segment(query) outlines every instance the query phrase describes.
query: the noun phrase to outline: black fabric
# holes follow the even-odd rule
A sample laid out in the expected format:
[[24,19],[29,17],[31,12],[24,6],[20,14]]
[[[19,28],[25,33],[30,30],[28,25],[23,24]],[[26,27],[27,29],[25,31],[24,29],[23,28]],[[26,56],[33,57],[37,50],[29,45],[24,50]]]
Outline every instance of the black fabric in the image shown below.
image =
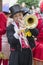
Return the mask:
[[32,53],[30,49],[28,48],[24,49],[22,49],[22,52],[18,55],[20,56],[19,59],[19,65],[32,65]]
[[27,35],[28,42],[30,46],[31,49],[35,47],[35,45],[36,47],[35,42],[33,37],[28,37]]
[[35,41],[33,37],[32,36],[37,37],[38,33],[39,33],[38,29],[34,28],[35,29],[30,29],[30,31],[32,34],[33,35],[30,37],[27,36],[28,42],[31,48],[31,49],[35,47],[36,45],[35,46]]
[[18,46],[20,49],[20,43],[18,38],[17,40],[14,36],[15,31],[14,30],[14,24],[13,26],[12,24],[8,26],[7,29],[7,35],[8,41],[10,45],[11,48],[16,48],[16,50]]
[[9,65],[32,65],[32,54],[30,49],[22,49],[22,51],[16,51],[18,50],[12,51],[11,52],[9,61]]
[[32,34],[32,36],[33,34],[36,38],[39,32],[37,28],[33,28],[35,29],[30,29],[30,30]]
[[19,65],[18,62],[18,51],[14,50],[16,51],[11,51],[10,57],[9,60],[9,65]]

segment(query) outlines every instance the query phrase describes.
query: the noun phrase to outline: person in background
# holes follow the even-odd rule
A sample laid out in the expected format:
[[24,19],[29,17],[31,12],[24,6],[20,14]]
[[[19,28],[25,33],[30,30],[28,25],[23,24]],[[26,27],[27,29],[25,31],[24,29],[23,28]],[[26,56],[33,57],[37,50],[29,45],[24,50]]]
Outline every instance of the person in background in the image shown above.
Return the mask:
[[30,11],[30,9],[26,7],[22,7],[23,12],[24,11],[23,15],[25,16],[27,14],[31,14]]
[[[10,50],[10,45],[9,45],[7,40],[6,31],[3,36],[2,34],[2,51],[3,55],[2,62],[3,60],[3,65],[8,65],[9,58]],[[10,18],[9,5],[10,4],[5,4],[4,6],[3,4],[2,11],[5,15],[7,19],[6,24],[6,29],[10,24],[12,19]]]
[[[43,19],[39,12],[39,11],[36,10],[35,15],[36,15],[38,19],[38,23],[37,28],[39,31],[39,35],[38,33],[37,40],[34,42],[36,42],[36,46],[33,52],[34,64],[35,65],[39,64],[37,65],[43,65]],[[41,11],[41,10],[40,9],[40,11]]]
[[4,13],[2,12],[0,12],[0,65],[1,65],[2,60],[3,56],[2,51],[2,35],[4,35],[6,31],[6,25],[7,19]]
[[43,0],[40,4],[40,12],[43,19]]
[[5,4],[2,6],[2,12],[6,15],[7,19],[8,23],[7,21],[7,27],[11,22],[12,21],[14,20],[10,17],[11,14],[9,8],[9,3]]

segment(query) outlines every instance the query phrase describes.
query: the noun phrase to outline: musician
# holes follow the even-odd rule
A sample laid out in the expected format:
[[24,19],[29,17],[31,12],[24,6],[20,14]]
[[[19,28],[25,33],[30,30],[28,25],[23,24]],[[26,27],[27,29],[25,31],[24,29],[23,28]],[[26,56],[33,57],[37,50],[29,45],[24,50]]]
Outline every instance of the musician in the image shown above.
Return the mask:
[[[23,19],[23,10],[21,9],[20,5],[17,4],[11,7],[10,7],[10,10],[12,15],[11,16],[13,18],[13,21],[12,24],[11,24],[7,27],[7,38],[8,38],[8,41],[10,45],[10,50],[11,50],[10,59],[9,59],[9,65],[32,65],[32,52],[31,52],[31,48],[34,48],[35,47],[35,42],[34,42],[34,39],[30,39],[32,37],[32,34],[36,36],[38,33],[36,34],[37,29],[35,32],[33,29],[34,33],[32,33],[29,31],[29,34],[30,36],[29,37],[28,36],[24,37],[24,33],[21,30],[26,30],[26,27],[25,27],[24,23],[22,23],[23,22],[22,19]],[[22,21],[22,22],[21,22]],[[35,34],[34,33],[35,33]],[[33,41],[32,41],[33,40]]]
[[2,35],[4,35],[6,31],[6,23],[7,19],[4,13],[2,12],[0,12],[0,65],[1,65],[3,55],[2,54]]
[[[9,19],[10,12],[9,12],[9,5],[8,4],[3,5],[2,10],[3,13],[2,14],[1,17],[2,17],[2,20],[1,21],[3,22],[0,24],[0,27],[2,25],[2,29],[3,29],[4,33],[1,37],[2,40],[1,40],[2,42],[1,43],[2,43],[2,49],[1,50],[2,51],[3,57],[1,58],[3,62],[3,65],[8,65],[9,55],[10,54],[10,45],[8,44],[8,41],[7,41],[7,36],[6,36],[6,28],[7,28],[7,26],[10,24],[11,21]],[[5,30],[3,28],[5,28]],[[7,20],[4,20],[7,19]],[[4,21],[6,21],[4,22]],[[4,15],[3,14],[4,14]],[[5,17],[6,17],[6,18]],[[1,19],[1,18],[0,18]],[[3,24],[3,25],[2,24]],[[3,32],[2,32],[3,33]],[[1,64],[0,65],[1,65]]]
[[[42,16],[37,12],[39,11],[35,12],[36,17],[37,15],[38,20],[38,24],[37,28],[39,31],[39,33],[37,37],[35,50],[33,52],[33,56],[35,60],[37,60],[38,65],[40,61],[40,64],[43,65],[43,50],[42,52],[43,48],[43,20]],[[41,8],[40,7],[40,9],[41,9]],[[42,12],[42,11],[41,10],[41,12]]]

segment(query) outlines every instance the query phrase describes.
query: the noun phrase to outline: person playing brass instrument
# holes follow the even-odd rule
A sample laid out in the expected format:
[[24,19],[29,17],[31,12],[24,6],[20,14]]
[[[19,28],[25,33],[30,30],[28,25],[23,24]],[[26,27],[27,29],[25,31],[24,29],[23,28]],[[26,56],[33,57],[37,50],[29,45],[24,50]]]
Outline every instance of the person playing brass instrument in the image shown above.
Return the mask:
[[[14,5],[14,6],[10,7],[10,11],[11,11],[11,16],[13,18],[13,22],[7,27],[7,38],[8,38],[8,41],[10,45],[10,50],[11,50],[10,58],[9,58],[9,65],[32,65],[32,52],[31,52],[31,49],[33,49],[35,47],[35,43],[33,38],[32,35],[37,36],[38,35],[38,32],[37,29],[29,29],[29,32],[28,32],[30,34],[29,36],[27,35],[25,36],[24,32],[25,30],[27,31],[26,26],[24,25],[24,22],[22,20],[23,19],[23,13],[24,11],[22,10],[22,8],[20,7],[20,5],[18,5],[18,4]],[[22,22],[21,21],[22,21]],[[23,23],[22,22],[23,22]]]

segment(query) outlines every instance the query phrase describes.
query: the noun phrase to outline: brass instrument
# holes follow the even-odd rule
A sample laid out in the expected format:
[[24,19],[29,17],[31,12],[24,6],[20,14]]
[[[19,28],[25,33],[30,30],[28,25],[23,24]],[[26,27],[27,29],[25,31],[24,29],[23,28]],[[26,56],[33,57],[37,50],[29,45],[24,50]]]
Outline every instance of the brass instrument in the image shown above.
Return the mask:
[[25,24],[28,29],[32,29],[36,27],[38,24],[38,20],[36,16],[32,14],[28,15],[30,14],[26,14],[23,19],[24,23],[24,26]]
[[[29,29],[32,29],[35,28],[38,25],[38,20],[37,17],[34,15],[33,14],[30,15],[29,14],[26,14],[23,18],[22,20],[19,20],[20,26],[21,26],[21,30],[19,31],[20,32],[20,37],[24,39],[26,45],[28,45],[28,43],[27,42],[29,41],[27,40],[27,35],[28,37],[31,37],[32,35],[31,31]],[[22,46],[22,43],[21,46]],[[25,27],[23,28],[23,27]],[[26,28],[24,29],[24,28]],[[23,33],[21,34],[21,33]]]
[[32,36],[32,35],[29,29],[31,29],[36,28],[36,27],[38,24],[38,20],[36,16],[32,14],[28,15],[30,14],[26,14],[23,18],[22,22],[21,20],[19,21],[25,25],[23,26],[27,29],[23,30],[21,28],[21,32],[23,32],[26,37],[28,34],[28,36]]

